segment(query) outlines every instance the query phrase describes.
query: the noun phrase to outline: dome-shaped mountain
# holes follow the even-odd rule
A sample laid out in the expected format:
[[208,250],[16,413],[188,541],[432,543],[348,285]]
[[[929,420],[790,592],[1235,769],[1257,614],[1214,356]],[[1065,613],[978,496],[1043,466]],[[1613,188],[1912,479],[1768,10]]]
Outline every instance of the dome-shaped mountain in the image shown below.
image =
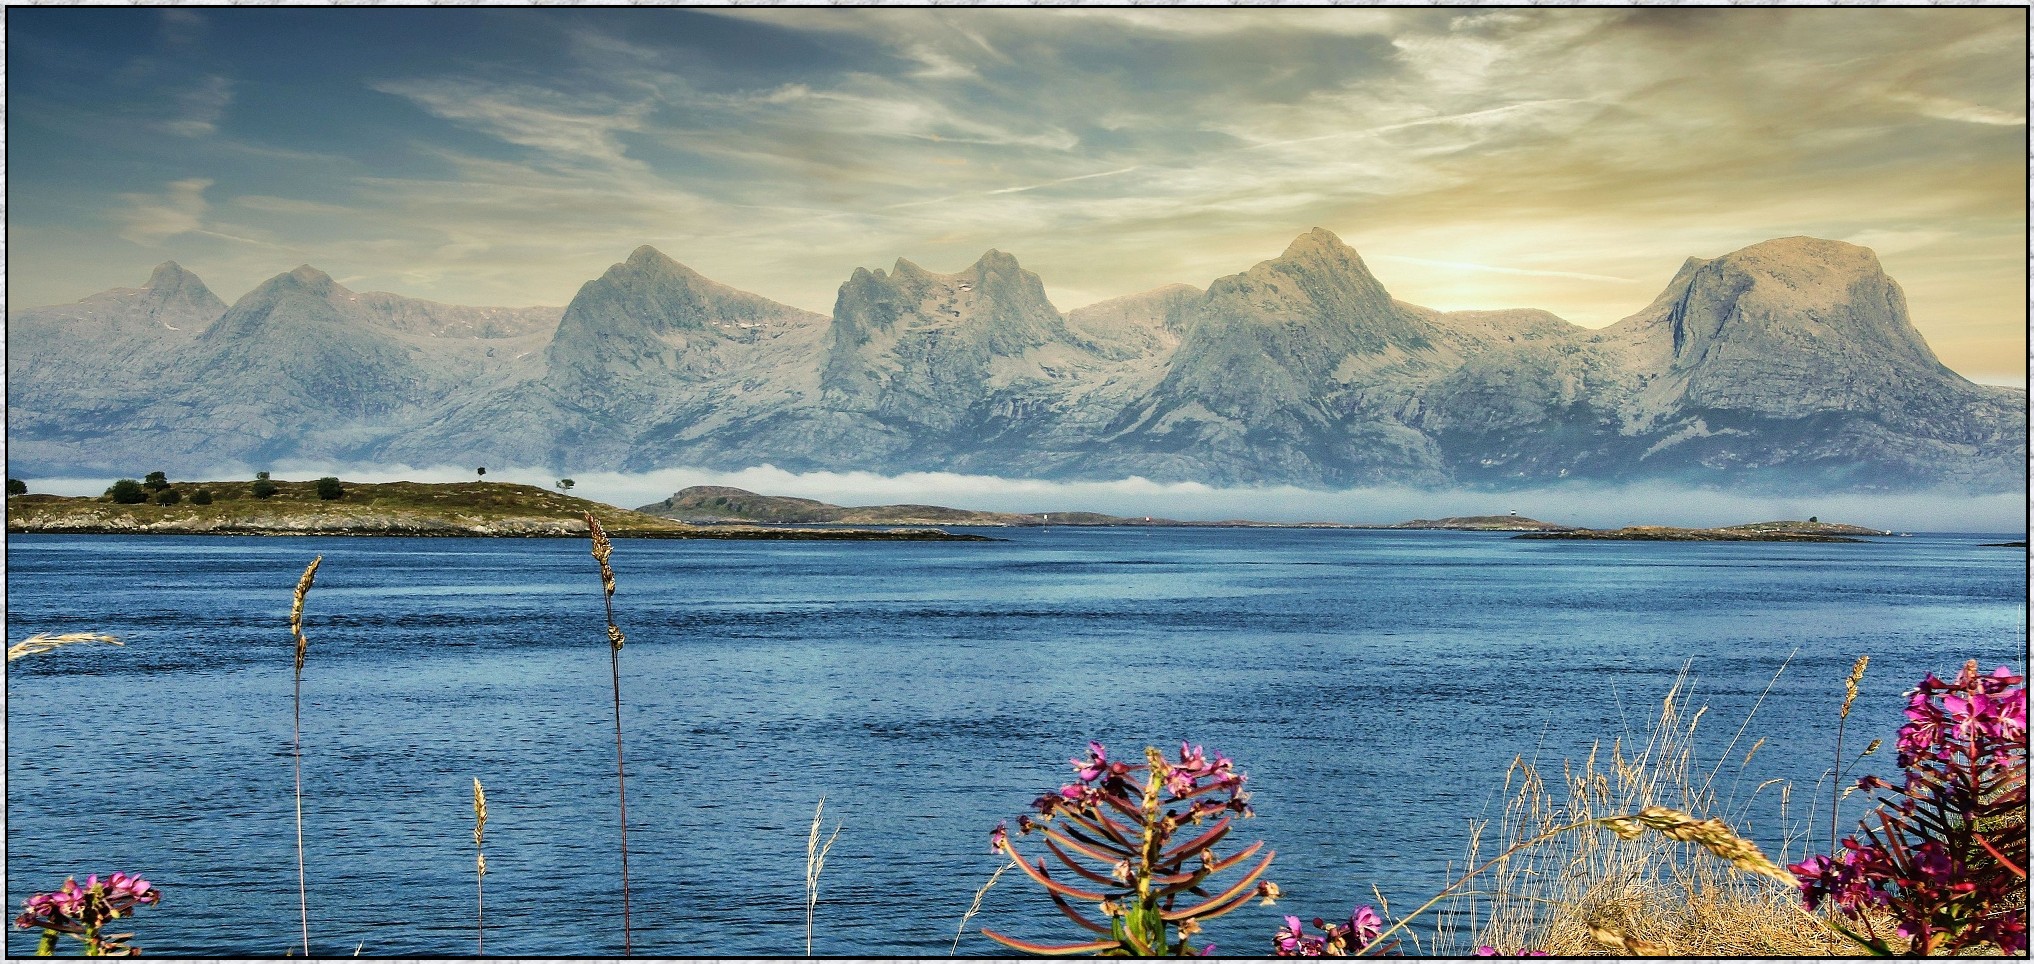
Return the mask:
[[1794,236],[1756,244],[1709,261],[1691,260],[1649,310],[1619,324],[1642,346],[1634,360],[1657,377],[1647,393],[1653,403],[1739,410],[1783,417],[1799,417],[1822,410],[1879,411],[1913,403],[1917,389],[1965,381],[1941,365],[1910,322],[1904,293],[1885,273],[1872,250],[1837,241]]

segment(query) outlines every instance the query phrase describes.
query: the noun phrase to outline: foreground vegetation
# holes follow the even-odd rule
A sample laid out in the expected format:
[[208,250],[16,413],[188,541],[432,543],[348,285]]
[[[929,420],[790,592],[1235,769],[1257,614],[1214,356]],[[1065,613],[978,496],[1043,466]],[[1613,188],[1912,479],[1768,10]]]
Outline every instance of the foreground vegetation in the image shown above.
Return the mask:
[[[1554,791],[1537,768],[1519,759],[1505,777],[1511,800],[1499,822],[1473,829],[1463,872],[1439,893],[1403,916],[1381,897],[1334,921],[1292,915],[1244,956],[1343,956],[1462,952],[1438,923],[1424,948],[1415,929],[1434,910],[1468,921],[1476,942],[1468,954],[1712,956],[2023,953],[2027,945],[2027,720],[2024,678],[2003,667],[1982,674],[1973,660],[1948,682],[1929,675],[1912,691],[1895,746],[1899,781],[1867,775],[1852,789],[1879,795],[1857,831],[1826,852],[1783,867],[1740,832],[1752,800],[1779,781],[1762,782],[1745,801],[1723,799],[1715,779],[1736,752],[1737,737],[1706,770],[1693,753],[1699,712],[1687,714],[1677,682],[1643,745],[1616,744],[1565,769]],[[1182,742],[1175,756],[1151,747],[1126,761],[1094,741],[1071,763],[1073,780],[1041,794],[1015,824],[1015,838],[1036,837],[1050,859],[1021,852],[1007,820],[989,830],[989,850],[1005,860],[961,918],[962,931],[1005,869],[1019,870],[1078,930],[1071,940],[1032,940],[981,927],[982,935],[1024,953],[1207,957],[1218,949],[1195,939],[1207,921],[1282,895],[1268,875],[1276,855],[1262,840],[1232,850],[1226,839],[1251,813],[1245,775],[1221,753]],[[65,936],[81,942],[89,956],[133,954],[132,934],[106,934],[106,925],[162,898],[149,881],[119,873],[29,897],[15,926],[42,932],[38,953],[53,954]],[[618,909],[622,953],[632,951],[619,656],[626,640],[612,613],[617,580],[602,522],[584,517],[601,583],[612,677],[621,873]],[[313,559],[297,585],[289,618],[299,699],[306,656],[305,607],[321,559]],[[475,947],[484,950],[485,796],[475,780]],[[1842,729],[1868,661],[1861,657],[1845,682],[1830,789],[1836,794],[1850,766],[1880,749],[1878,739],[1853,761],[1843,760]],[[807,952],[826,852],[816,812],[809,838],[806,884]],[[81,642],[119,642],[92,634],[35,638],[9,651],[10,662]],[[296,796],[303,951],[311,954],[310,917],[303,887],[303,796]],[[1760,745],[1755,742],[1735,768],[1747,767]]]

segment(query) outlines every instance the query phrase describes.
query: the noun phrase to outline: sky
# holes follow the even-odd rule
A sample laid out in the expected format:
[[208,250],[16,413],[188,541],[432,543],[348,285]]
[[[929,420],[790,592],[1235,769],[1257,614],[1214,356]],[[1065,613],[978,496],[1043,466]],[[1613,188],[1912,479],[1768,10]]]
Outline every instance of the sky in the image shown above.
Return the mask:
[[1596,328],[1643,308],[1687,256],[1713,257],[1775,236],[1814,235],[1871,246],[1907,293],[1916,325],[1949,367],[1981,382],[2026,384],[2026,10],[2021,9],[716,9],[13,8],[7,9],[8,306],[68,303],[105,288],[140,285],[157,262],[178,260],[229,301],[296,264],[313,263],[350,287],[471,305],[565,305],[579,286],[645,243],[723,283],[824,313],[851,271],[907,258],[934,271],[960,271],[991,247],[1015,254],[1062,310],[1181,281],[1199,286],[1278,254],[1294,236],[1320,225],[1352,244],[1395,297],[1440,309],[1539,307]]

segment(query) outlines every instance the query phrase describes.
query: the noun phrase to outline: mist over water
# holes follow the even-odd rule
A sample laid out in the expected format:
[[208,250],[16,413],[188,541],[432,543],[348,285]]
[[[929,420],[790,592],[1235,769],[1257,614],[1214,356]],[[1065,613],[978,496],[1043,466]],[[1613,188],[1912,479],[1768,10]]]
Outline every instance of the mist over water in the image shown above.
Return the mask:
[[[643,473],[598,472],[570,473],[541,467],[489,466],[484,480],[550,486],[568,474],[575,482],[572,495],[627,508],[650,504],[690,485],[729,485],[766,495],[803,497],[843,505],[931,504],[967,509],[1024,513],[1089,512],[1195,521],[1235,520],[1390,524],[1420,518],[1516,513],[1542,521],[1595,528],[1651,524],[1697,527],[1816,517],[1824,521],[1911,532],[2026,532],[2027,508],[2025,493],[1976,494],[1946,490],[1894,494],[1804,493],[1782,496],[1663,484],[1613,486],[1578,484],[1503,491],[1389,487],[1318,491],[1291,486],[1218,487],[1197,483],[1162,483],[1138,477],[1098,482],[1059,482],[949,473],[793,472],[766,465],[731,471],[678,467]],[[277,479],[308,480],[331,474],[356,482],[452,482],[479,479],[474,467],[279,462],[272,468]],[[113,479],[51,478],[30,481],[31,492],[97,496]],[[233,464],[195,475],[204,479],[252,478],[252,468]]]

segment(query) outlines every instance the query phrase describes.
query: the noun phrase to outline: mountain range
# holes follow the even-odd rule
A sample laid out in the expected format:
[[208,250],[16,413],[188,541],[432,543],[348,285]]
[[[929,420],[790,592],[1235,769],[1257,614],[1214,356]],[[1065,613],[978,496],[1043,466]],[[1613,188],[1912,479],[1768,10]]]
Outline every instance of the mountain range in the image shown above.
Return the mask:
[[308,265],[274,277],[229,306],[175,262],[159,266],[143,288],[107,290],[75,304],[13,311],[8,322],[8,441],[12,474],[29,476],[191,471],[292,459],[339,463],[521,465],[582,473],[666,468],[939,471],[1060,480],[1142,478],[1227,485],[1525,487],[1563,480],[1668,482],[1770,491],[2023,490],[2028,430],[2026,391],[1973,384],[1941,365],[1910,322],[1904,296],[1868,248],[1806,237],[1771,240],[1712,259],[1689,258],[1650,305],[1604,329],[1585,329],[1539,309],[1442,312],[1395,300],[1348,245],[1317,227],[1273,258],[1199,288],[1182,283],[1062,313],[1012,254],[992,250],[960,273],[939,274],[900,258],[889,271],[856,269],[826,317],[719,284],[645,246],[582,287],[566,307],[468,308],[346,288]]

